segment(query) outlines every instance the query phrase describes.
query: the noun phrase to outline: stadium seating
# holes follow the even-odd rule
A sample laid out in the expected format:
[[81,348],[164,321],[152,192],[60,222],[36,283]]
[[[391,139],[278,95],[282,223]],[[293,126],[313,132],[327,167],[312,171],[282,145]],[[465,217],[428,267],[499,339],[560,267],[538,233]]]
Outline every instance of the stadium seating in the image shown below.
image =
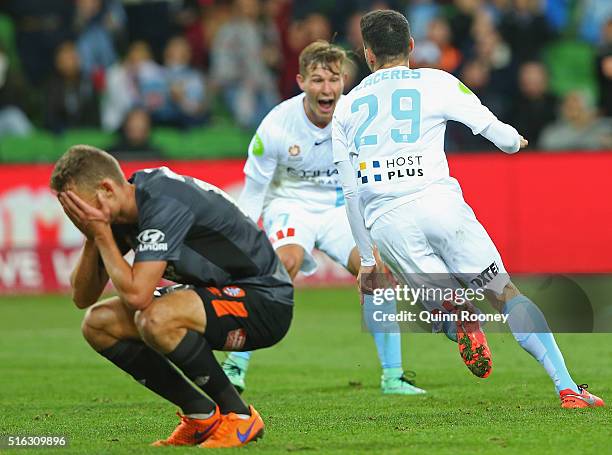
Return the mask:
[[[229,124],[221,122],[208,127],[184,131],[167,128],[159,128],[153,131],[153,143],[162,149],[163,156],[172,159],[218,158],[235,157],[245,157],[251,134]],[[107,147],[115,141],[115,136],[97,129],[73,129],[58,137],[42,130],[38,130],[26,138],[16,137],[4,137],[0,143],[0,162],[54,162],[70,146],[76,144],[88,144],[103,148]]]
[[597,87],[595,77],[595,50],[587,43],[574,40],[561,41],[550,46],[546,49],[545,61],[550,73],[550,82],[552,90],[558,95],[562,96],[573,90],[582,90],[586,91],[591,95],[596,97]]

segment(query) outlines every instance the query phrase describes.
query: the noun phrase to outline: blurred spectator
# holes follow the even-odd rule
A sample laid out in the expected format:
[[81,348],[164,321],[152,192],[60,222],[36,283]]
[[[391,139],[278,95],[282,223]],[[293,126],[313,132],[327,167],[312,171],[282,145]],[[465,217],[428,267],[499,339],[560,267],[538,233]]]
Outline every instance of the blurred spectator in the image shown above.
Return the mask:
[[99,117],[98,98],[92,80],[84,76],[81,70],[79,56],[75,44],[69,41],[60,45],[55,56],[55,73],[48,82],[46,86],[45,125],[55,133],[59,133],[68,128],[89,126],[94,127],[99,126]]
[[106,91],[102,103],[102,125],[105,130],[113,131],[119,128],[124,120],[124,116],[134,107],[138,105],[144,106],[151,111],[155,111],[164,105],[166,93],[166,84],[162,68],[153,61],[149,46],[144,42],[138,41],[132,43],[123,62],[112,66],[107,73],[106,82]]
[[429,40],[435,44],[440,51],[440,57],[436,68],[438,68],[451,73],[455,72],[459,66],[462,60],[462,56],[459,50],[452,45],[452,40],[451,29],[447,20],[441,17],[439,17],[432,20],[430,23],[428,35]]
[[463,53],[472,46],[472,36],[471,32],[473,25],[475,16],[481,5],[481,0],[455,0],[448,10],[449,16],[449,23],[451,24],[453,41],[453,45]]
[[547,127],[542,133],[539,145],[542,149],[553,150],[573,149],[578,150],[592,150],[612,147],[612,118],[597,118],[593,103],[589,100],[587,95],[581,92],[570,92],[563,100],[561,111],[561,120]]
[[410,3],[406,10],[405,14],[408,19],[410,24],[411,34],[416,42],[421,42],[428,38],[432,21],[440,14],[440,6],[434,0],[415,0]]
[[280,24],[278,24],[278,18],[282,11],[284,0],[263,0],[263,16],[261,25],[263,45],[262,57],[267,67],[272,71],[276,73],[280,70],[282,64],[281,43],[281,35]]
[[462,60],[462,56],[458,49],[451,44],[452,39],[450,26],[444,18],[438,17],[431,20],[429,24],[427,39],[417,44],[411,58],[411,62],[413,62],[415,67],[431,67],[441,69],[448,72],[455,72],[458,68]]
[[123,0],[125,10],[128,24],[128,38],[130,42],[139,41],[143,41],[147,43],[156,57],[160,58],[166,43],[174,32],[173,28],[175,13],[179,12],[178,7],[181,4],[175,0]]
[[188,42],[183,37],[175,37],[169,41],[164,54],[165,73],[168,92],[163,106],[155,112],[154,119],[158,122],[183,128],[203,123],[206,115],[206,105],[205,86],[203,77],[200,73],[189,66],[190,58],[190,50]]
[[612,18],[612,1],[608,0],[582,0],[579,5],[581,15],[580,34],[583,39],[595,45],[600,44],[602,38],[601,33],[604,28],[605,23]]
[[612,117],[612,18],[604,26],[602,35],[603,39],[603,43],[599,50],[596,61],[599,98],[599,108],[602,115]]
[[570,10],[571,4],[569,0],[546,0],[544,3],[544,13],[548,22],[555,31],[560,31],[568,24],[570,16]]
[[119,141],[107,149],[112,154],[119,159],[131,159],[154,158],[160,156],[161,150],[156,146],[151,143],[151,120],[147,111],[141,108],[136,108],[128,113],[124,123],[119,132]]
[[539,0],[512,0],[512,6],[503,14],[499,29],[505,41],[510,45],[513,54],[519,63],[540,58],[542,49],[555,36],[542,10],[542,2]]
[[491,82],[491,70],[489,65],[481,60],[474,60],[466,62],[461,71],[461,75],[460,79],[478,96],[482,103],[488,107],[497,117],[504,118],[507,111],[508,96],[493,89]]
[[[490,78],[489,91],[497,93],[498,95],[510,93],[515,86],[515,73],[512,64],[512,53],[510,47],[502,40],[501,35],[493,29],[490,32],[481,34],[476,38],[474,50],[474,58],[488,66],[490,73]],[[505,106],[500,105],[497,110],[497,114],[503,117],[505,113]]]
[[212,0],[183,0],[181,8],[176,15],[176,20],[179,26],[183,31],[183,35],[188,41],[191,51],[191,63],[195,68],[202,69],[207,69],[209,65],[209,55],[211,44],[218,30],[231,16],[231,3],[227,0],[219,2]]
[[70,28],[73,7],[72,2],[64,0],[8,0],[4,6],[15,22],[17,47],[22,66],[25,74],[31,84],[36,85],[44,81],[49,77],[53,67],[53,56],[58,45],[64,41],[70,38]]
[[9,135],[16,135],[23,136],[29,134],[32,129],[32,125],[21,108],[21,104],[26,97],[25,88],[22,83],[20,78],[16,75],[10,66],[9,58],[2,47],[0,45],[0,138]]
[[308,44],[315,41],[320,40],[330,41],[332,36],[331,25],[328,19],[323,14],[313,13],[304,18],[304,25],[306,29],[307,39]]
[[330,41],[332,36],[331,25],[327,18],[321,14],[313,13],[308,15],[303,19],[294,21],[290,24],[287,37],[288,45],[283,48],[283,58],[284,64],[280,76],[280,86],[283,99],[299,94],[300,90],[296,82],[295,77],[299,70],[298,60],[300,52],[310,43],[319,39]]
[[[470,88],[476,96],[478,96],[482,103],[486,106],[496,115],[503,118],[504,109],[505,107],[504,96],[491,90],[490,81],[491,74],[488,65],[479,60],[467,61],[462,70],[460,78],[466,86]],[[451,149],[465,151],[478,151],[489,150],[493,147],[491,143],[480,135],[473,135],[470,129],[455,122],[450,122],[448,126],[448,137]]]
[[243,127],[254,129],[268,112],[279,101],[273,76],[263,61],[263,45],[257,20],[260,12],[258,0],[235,0],[233,4],[233,14],[231,19],[220,28],[214,41],[212,49],[212,61],[211,71],[213,79],[220,88],[226,102],[238,124]]
[[543,64],[536,62],[526,62],[519,68],[519,88],[517,96],[514,97],[508,122],[533,144],[537,144],[543,129],[548,125],[555,121],[557,110],[557,99],[549,89],[547,71]]
[[370,74],[370,70],[366,63],[363,48],[363,43],[360,26],[360,20],[364,12],[358,11],[349,17],[347,23],[345,36],[346,40],[345,46],[349,52],[348,54],[351,58],[352,64],[346,68],[348,76],[345,86],[345,92],[347,92],[357,85],[366,77]]
[[74,21],[74,30],[77,36],[77,47],[81,62],[82,71],[86,74],[91,74],[95,71],[100,71],[112,65],[116,61],[115,40],[123,34],[126,18],[122,5],[115,0],[77,0]]

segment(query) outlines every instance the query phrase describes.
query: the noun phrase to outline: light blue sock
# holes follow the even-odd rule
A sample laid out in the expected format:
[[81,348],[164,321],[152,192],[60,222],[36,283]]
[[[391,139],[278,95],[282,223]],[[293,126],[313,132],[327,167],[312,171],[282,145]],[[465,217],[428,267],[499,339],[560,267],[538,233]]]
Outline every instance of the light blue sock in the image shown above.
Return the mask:
[[231,352],[227,357],[236,364],[241,369],[245,371],[248,369],[249,362],[252,354],[249,350],[244,352]]
[[[402,369],[401,336],[399,326],[396,322],[379,322],[375,320],[375,316],[380,318],[380,314],[392,314],[396,312],[396,305],[395,301],[386,301],[380,305],[375,305],[373,299],[373,295],[364,295],[363,312],[365,322],[374,339],[378,355],[384,374],[388,373],[394,375]],[[380,311],[381,313],[374,314]]]
[[542,312],[530,299],[523,295],[519,295],[507,302],[503,309],[503,314],[509,315],[508,324],[515,338],[521,346],[535,358],[544,368],[553,381],[558,392],[564,389],[571,389],[579,393],[578,387],[569,374],[562,355],[558,347]]

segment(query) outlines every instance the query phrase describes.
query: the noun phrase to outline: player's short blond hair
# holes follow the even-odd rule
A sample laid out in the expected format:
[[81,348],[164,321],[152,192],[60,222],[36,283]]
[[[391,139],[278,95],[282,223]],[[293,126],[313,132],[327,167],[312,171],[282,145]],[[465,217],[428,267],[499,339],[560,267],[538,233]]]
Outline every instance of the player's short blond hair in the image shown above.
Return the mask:
[[86,145],[76,145],[69,148],[56,163],[50,179],[50,188],[57,192],[62,192],[66,190],[68,186],[75,186],[81,189],[94,190],[104,178],[111,178],[119,184],[125,183],[125,177],[117,160],[106,152],[98,148]]
[[348,59],[346,51],[340,47],[323,40],[317,40],[308,45],[300,54],[299,59],[299,71],[302,77],[306,77],[310,71],[315,69],[319,66],[330,71],[335,74],[339,74],[343,73],[345,65]]

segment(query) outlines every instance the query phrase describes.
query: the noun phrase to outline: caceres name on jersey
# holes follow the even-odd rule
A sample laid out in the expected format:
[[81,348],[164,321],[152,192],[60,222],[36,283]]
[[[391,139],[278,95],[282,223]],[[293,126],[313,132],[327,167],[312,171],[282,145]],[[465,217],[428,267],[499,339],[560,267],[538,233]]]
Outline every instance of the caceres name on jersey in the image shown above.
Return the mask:
[[497,119],[462,82],[450,74],[440,70],[423,68],[414,70],[404,66],[377,70],[367,77],[347,95],[341,99],[335,110],[332,125],[333,151],[335,163],[349,159],[355,171],[358,187],[358,192],[366,226],[370,227],[379,216],[403,204],[419,197],[423,191],[461,191],[458,182],[450,176],[444,148],[444,138],[447,120],[459,121],[470,127],[474,134],[478,134]]
[[303,93],[279,104],[264,118],[249,146],[247,161],[244,168],[244,174],[260,183],[266,184],[270,183],[264,203],[264,207],[274,198],[287,198],[295,200],[298,205],[308,201],[309,209],[314,210],[340,206],[344,204],[344,200],[338,173],[333,161],[331,134],[331,123],[324,128],[319,128],[307,118],[304,108],[305,95]]
[[135,254],[134,261],[167,261],[164,278],[183,284],[221,287],[233,284],[247,284],[260,287],[264,293],[268,292],[272,300],[287,304],[292,304],[291,280],[274,251],[265,233],[245,214],[239,209],[230,196],[215,186],[194,178],[177,174],[165,167],[137,171],[129,180],[135,185],[136,203],[138,210],[138,223],[130,225],[116,224],[112,226],[114,237],[123,254],[132,249]]

